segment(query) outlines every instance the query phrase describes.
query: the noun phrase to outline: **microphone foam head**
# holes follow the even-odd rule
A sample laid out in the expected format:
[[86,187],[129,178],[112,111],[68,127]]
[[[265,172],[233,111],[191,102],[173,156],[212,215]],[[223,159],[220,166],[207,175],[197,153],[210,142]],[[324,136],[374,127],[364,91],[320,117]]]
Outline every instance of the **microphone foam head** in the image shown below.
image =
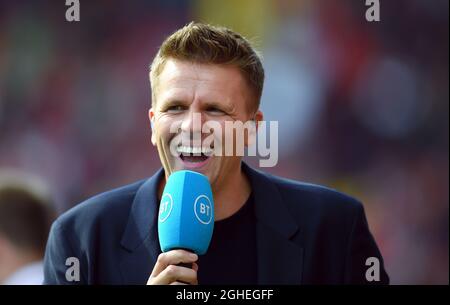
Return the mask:
[[170,175],[163,192],[160,203],[158,219],[158,232],[161,251],[166,252],[173,249],[185,249],[200,255],[206,253],[212,236],[214,224],[214,205],[211,187],[208,179],[205,175],[192,171],[184,170],[174,172]]

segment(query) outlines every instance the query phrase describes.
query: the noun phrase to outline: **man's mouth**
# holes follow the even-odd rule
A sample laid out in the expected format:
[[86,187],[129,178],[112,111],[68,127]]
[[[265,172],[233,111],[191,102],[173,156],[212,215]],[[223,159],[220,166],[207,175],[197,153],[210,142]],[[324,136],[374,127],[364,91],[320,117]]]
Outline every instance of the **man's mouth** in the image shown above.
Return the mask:
[[211,157],[213,150],[212,148],[198,147],[182,146],[177,147],[177,151],[180,155],[179,156],[185,166],[191,168],[198,168],[204,166],[208,161]]

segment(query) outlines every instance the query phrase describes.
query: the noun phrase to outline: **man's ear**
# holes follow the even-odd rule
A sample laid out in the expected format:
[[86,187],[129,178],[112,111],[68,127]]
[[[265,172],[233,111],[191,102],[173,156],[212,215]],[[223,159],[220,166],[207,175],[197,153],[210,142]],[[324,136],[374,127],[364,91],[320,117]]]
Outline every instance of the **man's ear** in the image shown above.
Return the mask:
[[154,125],[155,115],[153,109],[154,108],[150,108],[148,112],[148,114],[151,130],[151,141],[154,146],[156,146],[156,131]]
[[252,145],[256,143],[256,139],[258,127],[258,122],[263,120],[263,114],[259,109],[252,118],[252,121],[251,121],[253,125],[252,128],[253,129],[251,133],[245,138],[245,144],[247,147]]
[[259,126],[258,122],[263,121],[264,116],[262,111],[258,110],[255,114],[254,119],[256,129],[257,131]]

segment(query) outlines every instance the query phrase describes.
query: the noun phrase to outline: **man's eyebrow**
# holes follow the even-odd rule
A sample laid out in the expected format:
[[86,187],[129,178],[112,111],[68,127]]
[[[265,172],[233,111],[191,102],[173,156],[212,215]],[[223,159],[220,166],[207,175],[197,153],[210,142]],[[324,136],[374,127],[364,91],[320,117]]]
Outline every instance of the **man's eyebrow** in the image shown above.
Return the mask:
[[231,105],[223,103],[220,103],[216,101],[212,100],[213,101],[208,101],[203,104],[204,107],[207,108],[216,108],[220,110],[224,110],[224,111],[228,112],[232,111],[234,107],[231,106]]
[[182,100],[183,99],[173,98],[169,98],[162,100],[160,104],[160,108],[167,108],[172,106],[183,105],[187,104],[188,103]]

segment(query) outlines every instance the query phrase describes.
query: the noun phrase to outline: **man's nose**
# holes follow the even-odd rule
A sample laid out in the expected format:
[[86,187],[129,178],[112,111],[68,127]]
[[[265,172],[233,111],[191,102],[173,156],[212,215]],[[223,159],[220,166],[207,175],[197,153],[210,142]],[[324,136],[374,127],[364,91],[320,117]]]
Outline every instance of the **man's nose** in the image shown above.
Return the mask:
[[183,145],[190,146],[196,146],[201,145],[202,133],[202,113],[197,110],[191,108],[185,115],[182,122],[181,126],[182,138]]
[[183,133],[195,134],[199,133],[200,135],[202,131],[202,114],[197,111],[194,110],[187,112],[183,120],[181,125],[181,129]]

